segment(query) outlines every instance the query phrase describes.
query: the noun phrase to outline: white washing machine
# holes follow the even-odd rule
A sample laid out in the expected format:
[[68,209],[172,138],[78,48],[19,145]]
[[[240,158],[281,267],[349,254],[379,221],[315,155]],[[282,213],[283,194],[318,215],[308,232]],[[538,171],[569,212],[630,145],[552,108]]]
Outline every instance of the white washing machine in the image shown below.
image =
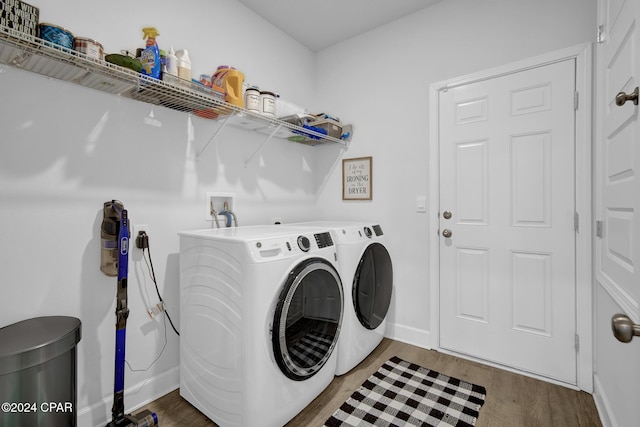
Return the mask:
[[384,234],[380,225],[372,223],[333,221],[314,221],[290,225],[298,227],[305,226],[330,230],[337,248],[338,260],[338,268],[344,288],[345,297],[343,322],[337,348],[338,357],[336,375],[342,375],[354,368],[376,348],[383,339],[386,328],[386,317],[391,301],[393,286],[393,275],[391,258],[385,246]]
[[336,371],[337,354],[334,350],[341,329],[344,297],[340,277],[335,264],[337,250],[327,229],[284,227],[274,225],[188,231],[180,233],[180,395],[220,426],[281,427],[303,409],[329,385]]

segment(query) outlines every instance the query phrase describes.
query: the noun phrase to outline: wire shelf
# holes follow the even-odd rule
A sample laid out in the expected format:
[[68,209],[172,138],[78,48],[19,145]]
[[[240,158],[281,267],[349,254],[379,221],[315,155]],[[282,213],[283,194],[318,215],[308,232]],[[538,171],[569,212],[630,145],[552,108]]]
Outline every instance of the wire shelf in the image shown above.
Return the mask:
[[324,144],[348,145],[346,141],[332,137],[273,118],[267,117],[219,100],[211,90],[195,83],[184,82],[173,84],[146,76],[124,67],[89,57],[83,53],[52,44],[39,38],[0,25],[0,63],[103,92],[114,94],[150,104],[162,106],[209,119],[229,119],[230,125],[309,145]]

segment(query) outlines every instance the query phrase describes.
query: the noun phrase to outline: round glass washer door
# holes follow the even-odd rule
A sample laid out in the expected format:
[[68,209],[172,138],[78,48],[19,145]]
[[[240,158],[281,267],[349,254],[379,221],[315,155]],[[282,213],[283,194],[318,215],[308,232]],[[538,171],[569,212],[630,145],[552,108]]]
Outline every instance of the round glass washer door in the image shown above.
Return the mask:
[[311,258],[297,265],[289,274],[280,294],[275,310],[271,337],[275,359],[282,372],[291,379],[301,381],[311,377],[319,371],[329,358],[337,342],[342,321],[343,309],[343,292],[342,285],[338,272],[327,260],[320,258]]
[[377,242],[369,245],[365,250],[361,258],[355,273],[352,292],[354,306],[357,317],[362,325],[369,330],[377,328],[384,320],[390,306],[393,284],[393,275],[391,258],[385,246]]

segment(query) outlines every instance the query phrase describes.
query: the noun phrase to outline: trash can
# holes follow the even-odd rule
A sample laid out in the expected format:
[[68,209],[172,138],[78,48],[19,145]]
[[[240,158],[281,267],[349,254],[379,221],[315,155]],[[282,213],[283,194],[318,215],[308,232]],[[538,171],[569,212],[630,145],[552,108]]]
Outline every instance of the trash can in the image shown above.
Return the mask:
[[81,321],[75,317],[50,316],[25,320],[0,329],[0,426],[31,427],[61,427],[76,426],[77,422],[76,406],[77,396],[76,376],[77,366],[76,347],[81,338]]

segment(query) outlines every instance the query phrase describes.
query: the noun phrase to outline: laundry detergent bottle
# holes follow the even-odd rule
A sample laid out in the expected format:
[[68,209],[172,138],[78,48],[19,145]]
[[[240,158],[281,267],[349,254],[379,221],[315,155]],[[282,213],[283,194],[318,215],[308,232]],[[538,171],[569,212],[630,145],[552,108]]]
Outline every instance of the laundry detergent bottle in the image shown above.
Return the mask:
[[225,91],[226,97],[226,102],[236,105],[240,107],[244,107],[243,86],[244,78],[244,74],[240,71],[230,66],[223,65],[218,67],[216,71],[212,76],[212,84],[221,88]]
[[152,27],[147,27],[142,29],[143,33],[143,39],[146,39],[146,46],[141,55],[140,61],[142,65],[141,73],[160,80],[162,70],[160,52],[156,42],[156,38],[159,34],[156,28]]

